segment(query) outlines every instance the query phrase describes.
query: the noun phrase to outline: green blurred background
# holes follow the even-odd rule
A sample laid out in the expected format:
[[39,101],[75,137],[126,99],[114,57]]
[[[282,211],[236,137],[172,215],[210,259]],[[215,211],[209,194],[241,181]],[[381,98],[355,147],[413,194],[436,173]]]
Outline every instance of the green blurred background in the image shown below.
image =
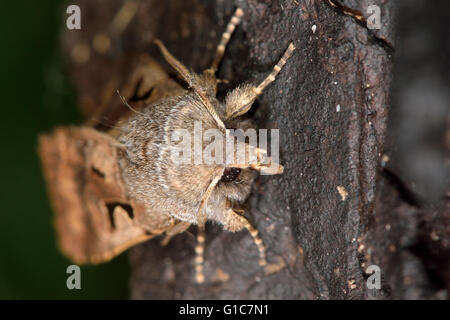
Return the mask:
[[129,269],[126,254],[115,259],[110,263],[98,266],[82,267],[81,276],[81,290],[69,290],[66,286],[67,275],[65,270],[71,263],[61,255],[56,246],[55,234],[52,225],[52,212],[49,204],[37,154],[37,134],[50,131],[55,125],[80,123],[81,118],[76,109],[76,94],[64,67],[59,48],[60,31],[66,17],[65,11],[67,4],[63,1],[49,0],[29,1],[1,1],[0,7],[1,17],[0,21],[1,39],[0,64],[2,77],[0,85],[3,114],[1,129],[2,154],[0,168],[2,168],[0,230],[0,299],[58,299],[127,298]]

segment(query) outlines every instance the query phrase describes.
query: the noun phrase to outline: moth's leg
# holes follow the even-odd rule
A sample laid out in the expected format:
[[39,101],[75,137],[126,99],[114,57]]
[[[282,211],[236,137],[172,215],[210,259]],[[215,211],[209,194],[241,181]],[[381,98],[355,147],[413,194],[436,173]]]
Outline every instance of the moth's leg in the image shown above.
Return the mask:
[[236,88],[228,94],[225,100],[226,109],[226,113],[225,118],[228,119],[234,118],[244,114],[248,111],[255,100],[269,84],[273,82],[280,71],[294,51],[295,47],[293,43],[290,43],[288,47],[282,57],[279,61],[274,67],[272,72],[267,76],[265,80],[261,82],[258,86],[250,85],[244,85]]
[[236,27],[240,23],[242,16],[245,14],[241,8],[237,8],[234,13],[227,26],[225,31],[222,35],[221,40],[217,48],[215,57],[212,64],[210,68],[205,70],[205,73],[210,73],[214,74],[217,72],[218,66],[223,57],[226,47]]
[[252,226],[248,220],[243,216],[243,210],[228,208],[227,213],[226,220],[224,226],[226,230],[233,232],[239,231],[244,228],[248,230],[248,231],[252,237],[254,242],[258,249],[259,253],[259,262],[260,266],[264,266],[267,264],[266,259],[266,250],[262,240],[259,235],[258,230]]
[[198,231],[196,239],[197,239],[197,243],[195,249],[195,270],[196,276],[195,278],[197,283],[203,283],[205,278],[204,275],[203,268],[204,270],[204,260],[205,238],[205,225],[204,224],[198,226]]

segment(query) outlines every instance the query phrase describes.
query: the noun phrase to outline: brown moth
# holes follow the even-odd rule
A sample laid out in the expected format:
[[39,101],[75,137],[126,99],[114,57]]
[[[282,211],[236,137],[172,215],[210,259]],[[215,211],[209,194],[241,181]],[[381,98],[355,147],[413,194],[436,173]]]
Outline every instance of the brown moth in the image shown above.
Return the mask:
[[[184,231],[192,224],[199,226],[195,263],[196,281],[203,282],[204,225],[206,221],[213,221],[223,226],[225,230],[234,232],[247,228],[259,249],[261,266],[266,264],[265,249],[256,229],[244,218],[241,206],[248,196],[257,171],[268,170],[270,174],[282,174],[283,166],[272,162],[266,151],[241,141],[248,156],[242,161],[235,161],[225,164],[211,164],[190,162],[185,164],[175,163],[170,156],[174,146],[171,142],[172,135],[178,128],[194,133],[196,122],[201,124],[203,130],[214,129],[226,137],[228,128],[247,128],[250,123],[239,118],[248,111],[255,100],[274,79],[295,49],[292,43],[264,81],[258,85],[245,84],[236,88],[227,94],[224,102],[217,101],[216,94],[218,81],[215,74],[231,35],[243,15],[242,9],[237,8],[222,37],[211,67],[199,74],[192,73],[179,61],[173,57],[159,40],[155,40],[167,62],[175,69],[188,86],[186,90],[165,75],[164,70],[146,56],[131,78],[139,77],[144,85],[141,90],[152,88],[152,93],[141,107],[131,107],[121,95],[123,102],[129,109],[127,116],[116,119],[114,128],[107,130],[95,129],[93,122],[81,127],[59,127],[52,134],[39,136],[39,150],[52,204],[55,212],[55,225],[58,232],[60,249],[76,263],[99,263],[110,259],[133,245],[160,235],[165,235],[164,244],[174,235]],[[148,69],[159,75],[148,80],[146,76]],[[100,116],[108,112],[107,104],[96,113]],[[127,97],[131,97],[131,92],[124,92]],[[250,162],[251,154],[255,160]]]

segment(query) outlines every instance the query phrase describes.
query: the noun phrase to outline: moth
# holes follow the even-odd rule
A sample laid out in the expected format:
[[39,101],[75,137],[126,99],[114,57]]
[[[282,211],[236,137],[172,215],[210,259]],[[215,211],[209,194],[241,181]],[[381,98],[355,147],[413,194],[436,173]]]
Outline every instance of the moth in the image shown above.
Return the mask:
[[[136,72],[153,92],[146,104],[140,107],[132,107],[123,96],[119,95],[129,112],[116,120],[112,128],[96,128],[90,121],[83,126],[57,127],[52,134],[44,134],[39,137],[39,152],[51,202],[55,213],[54,221],[62,252],[76,263],[100,263],[110,259],[132,246],[157,236],[163,236],[162,243],[167,243],[173,236],[186,230],[192,225],[198,226],[195,265],[196,282],[204,282],[203,267],[203,257],[205,241],[204,228],[206,221],[214,221],[228,231],[234,232],[247,229],[258,247],[261,267],[266,265],[265,247],[257,231],[244,216],[242,206],[249,194],[256,172],[267,169],[272,174],[280,174],[284,170],[282,166],[272,161],[265,149],[252,146],[246,141],[240,142],[247,155],[243,161],[232,161],[226,164],[208,163],[175,163],[170,154],[174,147],[169,137],[179,128],[193,132],[195,122],[200,122],[203,129],[215,129],[226,138],[230,128],[245,128],[250,124],[241,118],[251,107],[254,101],[275,78],[295,49],[292,42],[269,75],[259,85],[247,84],[239,86],[227,94],[224,103],[216,98],[218,80],[215,75],[232,34],[244,14],[242,9],[237,8],[223,33],[211,66],[200,74],[190,71],[168,51],[160,40],[154,40],[165,59],[185,83],[186,88],[165,76],[162,68],[149,58],[145,58]],[[150,65],[158,80],[146,81],[146,68]],[[107,105],[99,113],[107,111]]]

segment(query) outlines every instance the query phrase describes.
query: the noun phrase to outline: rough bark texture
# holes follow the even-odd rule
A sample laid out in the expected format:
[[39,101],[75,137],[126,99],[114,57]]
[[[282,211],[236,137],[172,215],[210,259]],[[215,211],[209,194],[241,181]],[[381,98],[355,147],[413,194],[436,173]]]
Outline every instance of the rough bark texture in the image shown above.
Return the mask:
[[[219,88],[221,97],[226,90],[246,81],[260,81],[271,69],[291,40],[298,48],[276,80],[255,103],[251,116],[261,128],[280,128],[281,162],[286,167],[283,176],[259,177],[248,200],[246,214],[258,229],[268,250],[268,261],[280,267],[267,275],[258,265],[257,250],[247,232],[232,234],[212,225],[207,226],[205,274],[207,283],[200,285],[194,283],[193,261],[196,230],[175,237],[167,247],[161,247],[157,241],[150,241],[131,250],[132,290],[131,297],[141,299],[185,298],[272,299],[374,299],[416,297],[427,298],[438,292],[438,287],[409,297],[410,289],[423,284],[407,282],[408,267],[430,288],[421,258],[411,258],[413,252],[404,248],[411,244],[405,238],[427,237],[427,230],[434,230],[435,219],[429,218],[417,236],[419,208],[414,202],[404,200],[404,194],[396,176],[381,173],[390,100],[394,47],[394,1],[381,0],[361,1],[321,1],[317,0],[261,1],[254,0],[240,1],[175,0],[171,1],[142,1],[136,16],[124,33],[114,41],[113,52],[107,56],[92,55],[88,65],[73,69],[76,84],[80,90],[86,113],[101,102],[100,88],[107,80],[126,72],[129,66],[116,63],[122,56],[144,52],[160,57],[150,40],[159,37],[174,55],[194,70],[199,71],[209,65],[222,32],[236,5],[245,10],[243,21],[234,34],[220,68],[219,77],[231,82]],[[78,34],[68,34],[64,37],[67,48],[77,41],[86,41],[109,23],[120,4],[107,1],[82,1],[85,28]],[[344,8],[351,8],[367,16],[366,8],[370,3],[381,7],[382,30],[371,31]],[[381,268],[383,278],[381,290],[368,290],[366,286],[366,268],[374,264]],[[444,220],[445,210],[436,210]],[[448,244],[437,247],[448,251]]]

